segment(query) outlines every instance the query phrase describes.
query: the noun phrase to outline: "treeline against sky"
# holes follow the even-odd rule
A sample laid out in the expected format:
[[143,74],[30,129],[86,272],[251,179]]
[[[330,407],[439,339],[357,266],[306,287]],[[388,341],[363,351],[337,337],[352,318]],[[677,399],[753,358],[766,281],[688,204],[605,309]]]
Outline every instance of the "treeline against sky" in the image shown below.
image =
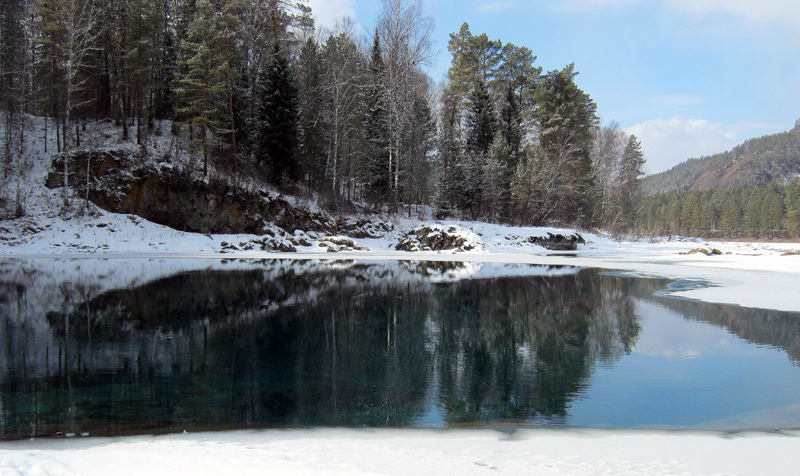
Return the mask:
[[710,238],[748,238],[765,239],[800,238],[800,183],[795,182],[787,185],[754,186],[716,189],[704,191],[673,192],[647,197],[641,216],[639,231],[644,234],[698,236]]
[[188,141],[199,173],[254,178],[294,193],[313,195],[332,210],[352,210],[356,203],[375,210],[399,211],[422,205],[432,206],[437,215],[520,224],[556,224],[626,231],[633,227],[643,158],[639,142],[614,125],[600,127],[594,101],[576,85],[574,65],[543,73],[530,49],[473,34],[465,23],[447,44],[453,58],[444,84],[435,84],[424,71],[432,58],[432,20],[425,15],[421,0],[384,0],[375,30],[363,33],[345,18],[331,29],[315,29],[308,6],[298,0],[0,0],[0,89],[3,119],[2,155],[4,181],[18,172],[25,145],[26,117],[40,116],[57,132],[55,143],[42,145],[61,152],[80,147],[87,122],[112,120],[123,130],[124,139],[145,145],[158,120],[171,121],[171,133]]

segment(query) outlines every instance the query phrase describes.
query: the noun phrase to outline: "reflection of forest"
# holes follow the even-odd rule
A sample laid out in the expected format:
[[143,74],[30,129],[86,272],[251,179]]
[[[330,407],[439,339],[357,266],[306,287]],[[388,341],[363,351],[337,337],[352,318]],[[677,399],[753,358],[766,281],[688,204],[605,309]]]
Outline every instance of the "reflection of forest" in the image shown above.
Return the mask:
[[[16,320],[10,313],[29,314],[28,287],[12,283],[0,284],[0,308],[7,317],[0,331],[0,375],[2,439],[63,432],[117,433],[218,425],[270,425],[400,426],[422,422],[437,424],[489,421],[565,422],[569,402],[583,389],[596,361],[612,361],[633,347],[639,330],[634,301],[666,287],[667,281],[604,275],[593,270],[562,272],[556,269],[531,266],[527,275],[437,282],[444,275],[456,276],[472,264],[414,262],[379,265],[342,262],[299,267],[267,262],[262,270],[185,272],[129,289],[105,292],[85,301],[69,287],[55,293],[63,302],[48,308],[46,319]],[[724,312],[689,302],[668,300],[693,316]],[[726,307],[726,315],[748,319],[754,311]]]
[[754,309],[677,299],[669,299],[665,300],[657,299],[658,303],[681,314],[686,318],[708,323],[723,328],[742,339],[756,344],[778,348],[786,352],[791,360],[796,365],[800,365],[800,316],[796,313],[759,309]]

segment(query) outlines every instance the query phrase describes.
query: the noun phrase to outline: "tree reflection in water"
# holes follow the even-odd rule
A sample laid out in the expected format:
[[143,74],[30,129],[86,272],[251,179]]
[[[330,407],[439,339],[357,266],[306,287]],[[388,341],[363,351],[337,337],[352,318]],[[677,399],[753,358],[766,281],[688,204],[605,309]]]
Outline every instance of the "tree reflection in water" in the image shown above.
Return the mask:
[[[0,267],[0,307],[4,320],[0,335],[0,388],[2,392],[2,439],[64,432],[102,434],[271,425],[382,426],[474,424],[480,422],[568,423],[568,404],[584,390],[597,363],[610,364],[633,348],[639,331],[636,300],[654,300],[653,293],[667,286],[666,280],[625,278],[587,269],[446,262],[260,261],[229,270],[222,266],[176,273],[138,285],[103,291],[81,282],[81,272],[51,288],[6,260]],[[734,328],[745,310],[658,298],[694,316]],[[798,335],[797,323],[779,332]]]

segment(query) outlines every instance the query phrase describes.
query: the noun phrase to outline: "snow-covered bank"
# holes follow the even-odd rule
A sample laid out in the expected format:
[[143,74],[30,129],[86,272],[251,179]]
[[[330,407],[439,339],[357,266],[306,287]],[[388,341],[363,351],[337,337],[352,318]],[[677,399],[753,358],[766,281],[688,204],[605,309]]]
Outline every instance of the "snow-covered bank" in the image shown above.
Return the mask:
[[[277,253],[262,251],[251,245],[260,238],[255,235],[208,235],[180,232],[131,216],[102,213],[94,218],[64,220],[55,216],[45,221],[32,218],[0,222],[0,255],[23,257],[165,258],[322,259],[368,259],[437,260],[542,264],[593,267],[616,270],[637,274],[708,282],[709,286],[676,292],[674,296],[720,303],[787,311],[800,311],[800,250],[800,243],[758,243],[702,242],[694,240],[650,242],[619,242],[595,235],[583,234],[587,244],[580,244],[576,251],[567,253],[550,251],[529,241],[530,236],[545,236],[549,233],[576,233],[572,230],[524,227],[507,227],[474,222],[442,222],[449,227],[453,227],[475,246],[469,252],[403,252],[394,250],[404,231],[418,226],[420,222],[398,221],[394,231],[381,238],[350,239],[360,250],[331,252],[327,237],[309,233],[295,233],[308,242],[308,246],[297,246],[298,253]],[[693,250],[718,250],[721,254],[707,255]]]
[[34,442],[13,442],[0,446],[0,474],[73,475],[162,475],[191,474],[196,476],[216,474],[259,475],[404,475],[413,474],[466,475],[496,474],[545,476],[596,475],[750,475],[791,476],[800,468],[800,434],[794,432],[777,434],[757,433],[727,434],[718,433],[581,430],[524,430],[510,434],[489,430],[438,431],[428,430],[275,430],[218,434],[189,434],[144,438],[42,440]]

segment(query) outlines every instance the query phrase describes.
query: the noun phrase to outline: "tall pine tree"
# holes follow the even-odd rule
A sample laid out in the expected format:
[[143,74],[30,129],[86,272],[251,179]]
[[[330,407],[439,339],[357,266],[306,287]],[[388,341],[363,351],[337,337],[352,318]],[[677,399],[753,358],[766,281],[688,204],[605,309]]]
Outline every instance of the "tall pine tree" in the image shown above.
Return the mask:
[[298,132],[297,93],[288,61],[276,42],[273,57],[266,71],[259,76],[258,132],[256,142],[256,159],[268,168],[270,181],[274,184],[279,185],[297,181],[300,177],[297,162]]

